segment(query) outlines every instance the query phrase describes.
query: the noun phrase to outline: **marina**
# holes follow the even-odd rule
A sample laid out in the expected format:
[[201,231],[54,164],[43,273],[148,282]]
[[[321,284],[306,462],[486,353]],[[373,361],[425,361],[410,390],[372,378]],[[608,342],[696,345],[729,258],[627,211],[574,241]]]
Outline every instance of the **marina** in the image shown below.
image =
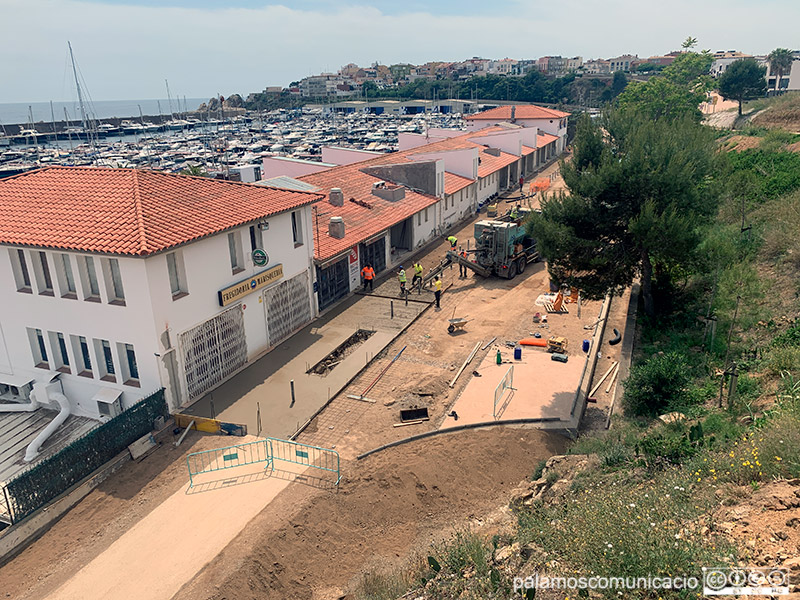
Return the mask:
[[263,113],[245,112],[221,119],[204,114],[202,120],[190,113],[184,118],[170,118],[158,124],[146,117],[125,119],[99,124],[91,128],[72,125],[59,128],[63,123],[30,125],[13,134],[0,137],[0,178],[48,165],[79,166],[136,167],[175,172],[191,167],[198,172],[219,173],[238,167],[261,164],[264,158],[275,156],[309,160],[320,160],[322,146],[334,146],[376,152],[391,152],[397,150],[398,132],[422,133],[430,127],[465,130],[465,123],[460,113],[427,112],[410,115],[376,114],[364,111],[341,114],[317,106],[293,110],[281,109]]

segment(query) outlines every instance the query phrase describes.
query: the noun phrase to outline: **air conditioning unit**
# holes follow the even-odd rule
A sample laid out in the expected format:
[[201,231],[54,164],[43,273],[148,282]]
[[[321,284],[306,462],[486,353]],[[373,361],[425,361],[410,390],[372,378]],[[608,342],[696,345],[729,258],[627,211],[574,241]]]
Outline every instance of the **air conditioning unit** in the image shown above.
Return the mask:
[[92,398],[96,403],[99,416],[101,420],[107,420],[115,417],[122,413],[121,398],[122,392],[113,388],[103,387]]

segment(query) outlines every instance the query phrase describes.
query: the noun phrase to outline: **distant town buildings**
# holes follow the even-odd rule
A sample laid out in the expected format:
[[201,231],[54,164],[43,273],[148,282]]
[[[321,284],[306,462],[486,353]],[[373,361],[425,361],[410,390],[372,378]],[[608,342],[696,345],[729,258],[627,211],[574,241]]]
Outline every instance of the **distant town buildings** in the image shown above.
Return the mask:
[[[516,58],[506,57],[499,59],[476,57],[457,62],[432,61],[419,65],[401,63],[388,66],[374,63],[369,67],[361,67],[352,63],[344,66],[335,73],[324,73],[304,78],[297,85],[286,90],[291,93],[310,98],[355,98],[364,96],[363,85],[368,82],[379,90],[402,86],[418,80],[461,81],[476,77],[491,75],[507,77],[522,77],[534,70],[550,77],[562,77],[572,73],[598,75],[608,75],[618,72],[635,72],[641,64],[648,68],[669,66],[683,51],[670,51],[669,53],[641,58],[636,54],[625,54],[609,58],[595,58],[584,61],[582,56],[567,57],[550,55],[534,58]],[[733,61],[750,56],[735,50],[716,51],[710,73],[714,77],[721,75]],[[784,74],[779,89],[800,89],[800,67],[795,66],[791,74]],[[766,57],[756,56],[762,63],[767,64]],[[771,80],[770,87],[774,89],[774,76],[770,74]],[[267,88],[266,93],[273,93],[276,88]]]

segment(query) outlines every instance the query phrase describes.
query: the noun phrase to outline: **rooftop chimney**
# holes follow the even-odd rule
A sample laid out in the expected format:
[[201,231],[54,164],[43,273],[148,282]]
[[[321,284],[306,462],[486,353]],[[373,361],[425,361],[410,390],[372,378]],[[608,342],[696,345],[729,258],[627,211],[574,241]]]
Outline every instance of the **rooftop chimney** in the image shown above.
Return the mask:
[[383,185],[376,187],[374,184],[372,190],[372,195],[376,196],[383,199],[391,202],[395,202],[404,198],[405,198],[405,189],[404,187],[392,184],[386,184],[382,181]]
[[517,106],[513,105],[511,107],[511,120],[510,118],[511,123],[515,123],[516,121],[516,117],[515,115],[516,111],[516,107]]
[[328,232],[331,237],[338,239],[343,239],[345,236],[345,224],[342,217],[331,217],[329,224],[329,230]]
[[343,191],[339,188],[331,188],[329,196],[329,201],[331,205],[339,207],[343,206],[344,200]]

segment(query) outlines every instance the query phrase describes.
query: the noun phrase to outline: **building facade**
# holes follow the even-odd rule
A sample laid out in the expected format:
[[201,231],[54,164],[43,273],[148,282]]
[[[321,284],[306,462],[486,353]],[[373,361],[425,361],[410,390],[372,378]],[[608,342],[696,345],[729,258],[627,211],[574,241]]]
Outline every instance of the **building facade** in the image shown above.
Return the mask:
[[172,410],[201,397],[313,319],[316,314],[313,286],[313,243],[310,205],[320,196],[230,182],[127,169],[53,167],[0,181],[0,208],[13,225],[0,236],[0,275],[6,283],[0,291],[3,312],[0,316],[0,384],[27,382],[50,381],[55,373],[74,414],[100,419],[111,417],[163,386]]

